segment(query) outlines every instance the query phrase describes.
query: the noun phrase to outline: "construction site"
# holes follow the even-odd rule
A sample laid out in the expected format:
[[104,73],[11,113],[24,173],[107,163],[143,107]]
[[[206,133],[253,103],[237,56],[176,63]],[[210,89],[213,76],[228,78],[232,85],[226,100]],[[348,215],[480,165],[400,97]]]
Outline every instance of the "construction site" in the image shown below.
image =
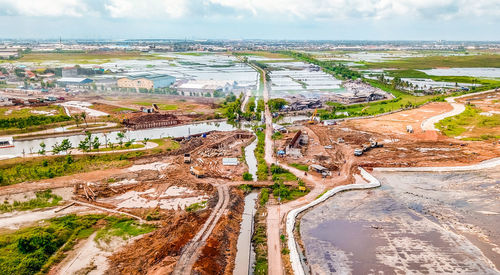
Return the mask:
[[177,269],[178,274],[200,273],[205,274],[223,273],[228,274],[232,272],[242,211],[243,192],[237,188],[243,172],[247,171],[246,164],[240,162],[243,148],[253,141],[254,135],[247,131],[215,132],[205,135],[182,140],[177,150],[135,159],[126,167],[97,171],[36,182],[26,182],[0,188],[0,198],[7,202],[28,200],[37,192],[48,190],[62,195],[63,205],[39,210],[0,214],[0,229],[6,232],[51,218],[69,215],[73,213],[119,215],[154,227],[154,232],[130,239],[112,238],[109,243],[94,242],[91,237],[79,241],[60,263],[52,266],[49,274],[72,274],[82,272],[101,273],[107,270],[107,274],[167,274]]

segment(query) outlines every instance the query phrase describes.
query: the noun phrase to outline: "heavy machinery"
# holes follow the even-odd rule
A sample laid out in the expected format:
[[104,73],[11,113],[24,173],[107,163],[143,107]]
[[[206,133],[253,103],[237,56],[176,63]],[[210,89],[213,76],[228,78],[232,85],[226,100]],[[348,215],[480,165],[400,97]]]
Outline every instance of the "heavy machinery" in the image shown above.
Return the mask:
[[155,113],[159,113],[160,111],[159,106],[158,108],[157,104],[153,103],[152,106],[153,112]]
[[204,177],[204,172],[202,168],[200,167],[195,167],[191,166],[190,169],[190,173],[198,178],[200,178]]
[[361,149],[355,149],[354,151],[354,155],[357,156],[361,156],[363,154],[363,150]]
[[191,157],[190,153],[185,153],[184,156],[184,163],[191,163]]
[[317,110],[316,108],[312,115],[309,121],[307,122],[310,124],[314,124],[318,121],[316,120],[317,116]]

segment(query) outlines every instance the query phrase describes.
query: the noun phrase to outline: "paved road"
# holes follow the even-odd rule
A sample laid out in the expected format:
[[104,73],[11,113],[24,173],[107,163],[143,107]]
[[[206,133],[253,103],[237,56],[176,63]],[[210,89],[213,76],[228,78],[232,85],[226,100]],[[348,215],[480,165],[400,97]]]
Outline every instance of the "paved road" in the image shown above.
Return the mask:
[[225,213],[229,202],[229,193],[228,188],[225,184],[217,186],[218,194],[218,200],[217,204],[207,220],[201,229],[193,238],[189,243],[185,245],[181,253],[182,253],[178,261],[172,274],[185,275],[190,275],[193,267],[201,252],[201,250],[205,244],[206,241],[210,235],[221,216]]

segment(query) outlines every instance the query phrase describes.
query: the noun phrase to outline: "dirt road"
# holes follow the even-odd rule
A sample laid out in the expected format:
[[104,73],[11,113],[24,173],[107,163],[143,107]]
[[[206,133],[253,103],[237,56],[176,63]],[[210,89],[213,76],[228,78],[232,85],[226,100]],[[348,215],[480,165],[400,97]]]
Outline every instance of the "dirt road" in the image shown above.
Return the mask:
[[207,239],[210,235],[213,229],[221,217],[225,212],[227,208],[229,201],[229,196],[228,187],[225,185],[220,185],[217,187],[218,193],[218,200],[217,204],[209,217],[201,229],[186,246],[185,246],[172,274],[186,275],[190,275],[193,267]]
[[[311,192],[305,196],[296,200],[280,205],[268,205],[267,226],[268,263],[268,274],[273,275],[284,274],[283,264],[281,256],[280,233],[280,228],[283,228],[285,222],[284,218],[289,211],[313,201],[325,190],[327,186],[334,186],[346,181],[349,177],[350,168],[353,163],[353,158],[350,158],[342,168],[342,175],[326,182],[322,179],[310,174],[304,177],[304,172],[293,167],[283,164],[279,164],[287,169],[295,175],[305,181],[309,186],[313,186]],[[263,94],[265,105],[265,118],[266,122],[265,139],[265,159],[268,164],[276,163],[273,153],[273,148],[272,133],[273,135],[272,118],[268,105],[269,95],[269,87],[266,82],[265,71],[258,68],[264,75],[264,89]]]
[[488,90],[490,91],[485,91],[481,92],[468,94],[456,97],[452,97],[446,98],[446,101],[454,108],[451,111],[429,118],[422,122],[421,127],[423,131],[430,130],[439,131],[434,125],[445,118],[458,115],[465,111],[465,105],[461,103],[456,103],[455,99],[464,97],[468,97],[481,94],[493,92],[495,90]]

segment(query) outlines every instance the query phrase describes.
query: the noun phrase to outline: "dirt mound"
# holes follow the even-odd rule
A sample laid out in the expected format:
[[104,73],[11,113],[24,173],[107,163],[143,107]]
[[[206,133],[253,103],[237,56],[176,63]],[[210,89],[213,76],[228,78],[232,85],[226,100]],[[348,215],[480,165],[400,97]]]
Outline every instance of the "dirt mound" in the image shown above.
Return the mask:
[[209,215],[211,211],[200,211],[202,212],[190,213],[182,212],[166,217],[162,223],[161,228],[125,247],[120,251],[114,254],[109,258],[110,264],[107,274],[169,274],[173,269],[183,247],[198,231]]
[[236,255],[236,246],[240,228],[241,218],[243,211],[243,202],[244,196],[242,192],[235,188],[231,188],[230,193],[231,199],[228,207],[229,212],[220,219],[213,231],[201,253],[193,268],[196,274],[232,274],[234,267],[234,263]]

